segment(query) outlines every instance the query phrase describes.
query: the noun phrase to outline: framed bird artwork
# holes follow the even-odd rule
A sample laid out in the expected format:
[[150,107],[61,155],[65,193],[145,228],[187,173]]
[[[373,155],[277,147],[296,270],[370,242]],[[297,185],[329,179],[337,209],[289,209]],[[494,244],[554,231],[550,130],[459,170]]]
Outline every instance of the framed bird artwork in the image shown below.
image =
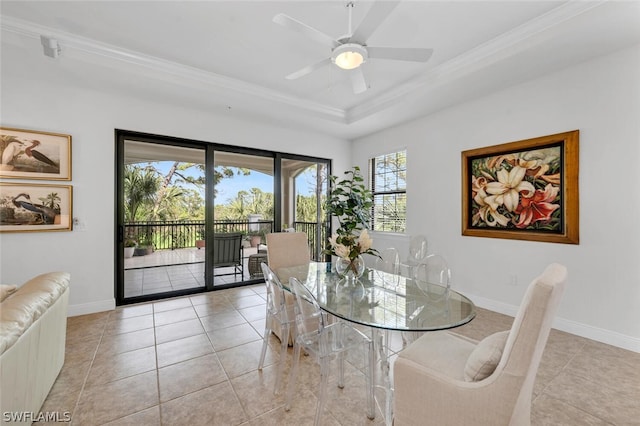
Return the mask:
[[0,232],[54,231],[72,231],[72,185],[29,184],[25,183],[8,183],[0,182]]
[[71,180],[71,135],[0,127],[0,178],[56,180]]

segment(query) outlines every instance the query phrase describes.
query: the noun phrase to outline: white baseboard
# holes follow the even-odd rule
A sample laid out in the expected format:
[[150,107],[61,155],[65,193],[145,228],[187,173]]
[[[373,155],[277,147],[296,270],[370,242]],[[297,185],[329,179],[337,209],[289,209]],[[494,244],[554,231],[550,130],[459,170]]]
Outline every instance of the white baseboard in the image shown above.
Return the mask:
[[[553,328],[562,331],[579,336],[635,352],[640,353],[640,339],[613,331],[607,330],[558,317],[556,317],[553,323]],[[515,316],[520,306],[511,305],[478,296],[467,295],[479,307],[513,317]]]
[[67,317],[89,314],[111,310],[115,309],[115,298],[106,300],[88,303],[83,304],[69,305]]

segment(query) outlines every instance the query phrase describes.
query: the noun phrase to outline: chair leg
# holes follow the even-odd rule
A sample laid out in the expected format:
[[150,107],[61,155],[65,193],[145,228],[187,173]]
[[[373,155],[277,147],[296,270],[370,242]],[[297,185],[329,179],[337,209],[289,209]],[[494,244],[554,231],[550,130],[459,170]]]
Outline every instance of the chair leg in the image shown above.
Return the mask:
[[281,346],[279,358],[279,362],[276,380],[275,383],[274,392],[277,394],[279,391],[281,379],[284,373],[284,368],[285,360],[288,346],[289,324],[282,324],[282,334],[288,338],[284,339],[286,338],[281,339]]
[[261,354],[259,362],[258,370],[262,370],[264,363],[266,352],[266,351],[268,344],[268,340],[271,333],[270,320],[268,316],[265,321],[265,327],[263,339],[263,344],[261,352]]
[[369,364],[366,372],[365,370],[365,375],[367,391],[367,417],[372,420],[375,418],[375,398],[374,394],[375,390],[375,346],[373,341],[369,341],[365,346],[365,365]]
[[322,358],[320,361],[320,372],[321,378],[319,399],[316,411],[315,422],[313,423],[317,426],[321,424],[320,420],[326,403],[327,395],[327,390],[329,370],[329,360],[326,358]]
[[[337,357],[338,363],[338,382],[337,384],[340,389],[344,389],[344,361],[345,355],[344,351],[338,353]],[[334,330],[336,334],[336,341],[342,341],[344,334],[344,330],[343,323],[341,322],[337,324]]]
[[289,411],[291,406],[291,402],[295,391],[297,371],[299,362],[300,352],[301,352],[299,344],[294,344],[294,353],[293,364],[290,373],[288,386],[287,395],[285,406],[285,411]]
[[338,387],[341,389],[345,388],[344,387],[344,360],[345,356],[344,352],[340,352],[338,355]]

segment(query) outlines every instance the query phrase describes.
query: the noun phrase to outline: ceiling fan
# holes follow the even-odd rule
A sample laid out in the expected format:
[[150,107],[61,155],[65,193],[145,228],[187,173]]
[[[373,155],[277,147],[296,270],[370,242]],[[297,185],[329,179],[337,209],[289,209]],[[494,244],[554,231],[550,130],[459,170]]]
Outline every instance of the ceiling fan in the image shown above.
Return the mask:
[[286,79],[292,80],[297,79],[332,63],[342,69],[349,70],[354,93],[358,94],[367,90],[368,86],[361,66],[369,59],[387,59],[420,62],[426,62],[432,55],[433,49],[421,48],[371,47],[366,44],[368,39],[399,3],[400,0],[394,1],[379,1],[374,3],[365,17],[356,30],[352,32],[352,12],[354,5],[353,1],[346,4],[349,13],[348,22],[348,33],[336,39],[287,15],[281,13],[274,16],[273,21],[287,28],[302,34],[331,48],[331,56],[313,64],[307,66],[286,76]]

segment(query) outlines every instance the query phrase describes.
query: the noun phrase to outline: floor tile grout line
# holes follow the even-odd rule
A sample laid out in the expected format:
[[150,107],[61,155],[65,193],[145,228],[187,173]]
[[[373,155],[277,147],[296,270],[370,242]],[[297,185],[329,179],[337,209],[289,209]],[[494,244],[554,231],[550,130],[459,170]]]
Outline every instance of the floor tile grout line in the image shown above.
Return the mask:
[[[541,395],[546,394],[546,391],[566,369],[569,364],[573,361],[584,348],[587,342],[583,342],[581,345],[569,359],[562,367],[556,375],[545,385],[541,389],[536,397],[532,398],[532,403],[540,397]],[[544,357],[544,350],[542,355]]]
[[79,392],[73,409],[71,415],[72,420],[78,409],[81,398],[85,390],[85,386],[92,368],[100,346],[106,332],[107,327],[110,321],[111,316],[114,314],[112,310],[106,317],[104,323],[103,328],[90,361],[89,366],[86,373]]
[[158,352],[158,346],[156,324],[155,313],[155,305],[152,303],[153,323],[154,346],[155,360],[155,365],[157,397],[158,401],[158,416],[160,425],[164,424],[163,423],[162,412],[161,399],[160,378]]
[[[233,386],[229,373],[226,369],[218,356],[218,352],[215,347],[207,331],[205,329],[205,334],[212,348],[213,352],[225,375],[226,381],[232,389],[234,393],[236,398],[240,404],[243,410],[243,412],[247,420],[247,422],[251,420],[250,416],[249,416],[241,402],[239,397]],[[199,316],[198,319],[201,323],[204,330],[204,324],[202,324],[202,320]],[[193,301],[191,301],[192,305],[193,307]]]
[[[156,331],[157,327],[161,326],[163,325],[156,325],[155,314],[155,305],[152,304],[152,313],[153,317],[152,319],[153,323],[152,327],[154,331],[154,345],[153,345],[155,353],[155,358],[156,366],[155,364],[156,378],[157,381],[156,384],[158,392],[158,405],[160,413],[160,416],[162,416],[161,404],[162,404],[160,397],[160,390],[159,385],[160,387],[159,370],[160,370],[157,352],[157,335]],[[96,351],[94,351],[94,356],[92,360],[92,363],[85,377],[85,384],[91,369],[93,362],[97,354],[97,349],[100,345],[104,336],[106,333],[106,329],[109,323],[110,323],[110,319],[113,313],[110,313],[105,321],[105,325],[102,332],[101,337],[98,342],[96,347]],[[216,355],[216,359],[220,362],[217,352],[210,339],[209,335],[205,332],[210,343],[212,347],[212,353]],[[244,318],[237,308],[234,308],[235,312],[239,314],[244,320],[244,324],[249,324],[254,331],[255,329],[246,318]],[[226,380],[230,382],[230,377],[228,373],[221,364],[225,373]],[[132,377],[141,374],[147,373],[153,370],[151,370],[144,372],[135,374],[126,377]],[[127,417],[136,413],[131,413],[117,419]],[[249,422],[250,418],[247,412],[245,410],[245,414]],[[190,305],[192,308],[196,305],[193,305],[193,301],[189,300],[190,301]],[[171,311],[169,309],[164,311],[159,311],[158,313]],[[236,392],[236,397],[240,402],[240,400]],[[133,330],[130,332],[141,331],[139,330]],[[228,348],[225,348],[225,350],[234,348],[232,347]],[[146,407],[145,409],[152,408],[150,407]],[[241,344],[233,347],[241,346]],[[252,371],[248,371],[247,374],[251,372]],[[121,334],[127,334],[125,333],[118,333]],[[180,309],[179,307],[174,309]],[[130,318],[135,318],[135,316],[134,316]],[[202,322],[200,321],[200,322],[202,326]],[[248,344],[252,342],[247,342]],[[192,391],[188,393],[193,393]],[[116,418],[112,420],[117,420]],[[198,358],[196,357],[191,359]],[[130,351],[125,351],[128,352]],[[204,356],[206,355],[201,355]]]

